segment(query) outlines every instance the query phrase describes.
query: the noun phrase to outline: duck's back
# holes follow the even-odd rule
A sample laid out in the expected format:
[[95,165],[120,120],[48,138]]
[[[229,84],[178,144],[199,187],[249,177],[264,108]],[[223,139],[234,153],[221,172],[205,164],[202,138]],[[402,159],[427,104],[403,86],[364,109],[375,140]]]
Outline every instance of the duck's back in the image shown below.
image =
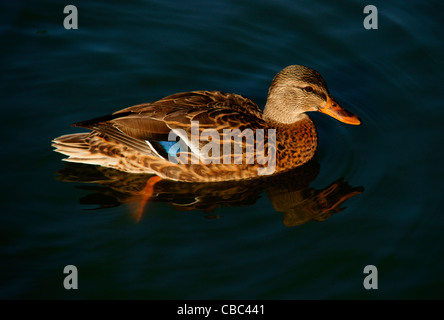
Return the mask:
[[154,102],[146,103],[133,106],[119,111],[113,114],[129,112],[134,112],[149,113],[153,112],[158,114],[165,113],[165,114],[170,113],[176,110],[190,110],[203,109],[207,111],[213,109],[224,109],[251,115],[261,119],[263,118],[263,112],[255,102],[241,95],[232,93],[227,93],[219,91],[193,91],[189,92],[177,93],[166,97]]

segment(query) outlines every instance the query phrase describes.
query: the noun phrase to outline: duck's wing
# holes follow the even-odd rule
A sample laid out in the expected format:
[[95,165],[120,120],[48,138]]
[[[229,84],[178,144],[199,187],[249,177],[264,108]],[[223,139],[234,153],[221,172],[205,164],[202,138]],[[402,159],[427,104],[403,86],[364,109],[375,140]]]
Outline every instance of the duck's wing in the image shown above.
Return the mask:
[[[153,152],[164,158],[168,152],[162,142],[171,141],[171,135],[179,136],[186,143],[193,153],[198,153],[202,146],[202,142],[196,137],[199,145],[193,144],[193,135],[200,134],[206,129],[216,130],[221,137],[225,129],[233,130],[237,129],[241,130],[263,128],[265,123],[263,119],[261,109],[252,101],[240,95],[213,91],[194,91],[196,92],[180,93],[169,96],[155,102],[142,104],[130,107],[109,115],[82,122],[76,123],[73,126],[91,129],[111,137],[120,143],[141,152],[152,154]],[[182,136],[185,132],[187,137]]]

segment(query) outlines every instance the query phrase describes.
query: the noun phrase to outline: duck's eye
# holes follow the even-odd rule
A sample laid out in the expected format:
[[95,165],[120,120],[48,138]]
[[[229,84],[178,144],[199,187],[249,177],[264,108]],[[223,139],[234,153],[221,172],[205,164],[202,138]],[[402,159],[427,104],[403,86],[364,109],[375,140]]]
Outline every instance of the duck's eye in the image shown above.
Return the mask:
[[313,88],[310,86],[308,86],[303,89],[307,92],[313,92]]

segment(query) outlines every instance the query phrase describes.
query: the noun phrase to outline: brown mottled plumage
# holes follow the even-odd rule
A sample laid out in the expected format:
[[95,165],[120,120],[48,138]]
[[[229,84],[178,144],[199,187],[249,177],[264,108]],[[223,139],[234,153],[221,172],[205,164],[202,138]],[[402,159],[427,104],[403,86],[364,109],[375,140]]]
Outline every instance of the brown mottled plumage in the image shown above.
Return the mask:
[[[314,125],[305,112],[312,111],[321,111],[343,122],[351,124],[360,124],[358,118],[341,108],[331,99],[326,85],[320,74],[309,68],[301,66],[289,66],[281,71],[274,79],[270,88],[264,112],[252,101],[240,95],[213,91],[198,91],[174,94],[154,102],[137,105],[118,111],[113,114],[74,124],[74,126],[92,129],[91,133],[70,134],[54,139],[53,144],[57,152],[70,156],[65,161],[99,165],[133,173],[153,173],[164,179],[192,182],[208,182],[251,179],[258,176],[259,169],[263,169],[275,161],[271,174],[281,173],[302,165],[311,159],[316,151],[317,141],[316,131]],[[159,142],[168,141],[169,134],[173,132],[186,132],[187,151],[180,150],[180,160],[174,163],[169,160],[168,153]],[[202,158],[202,153],[209,140],[198,139],[206,129],[211,129],[219,135],[212,135],[212,141],[219,144],[219,156],[215,148],[207,158]],[[234,130],[239,129],[237,135],[248,132],[253,134],[253,140],[246,138],[236,140],[235,131],[232,137],[223,135],[225,129]],[[224,157],[222,143],[227,140],[231,146],[229,155]],[[262,155],[268,162],[253,161],[259,157],[258,147],[264,147]],[[198,122],[199,128],[198,132],[192,130],[192,121]],[[272,144],[274,136],[277,143]],[[246,151],[254,149],[253,153]]]

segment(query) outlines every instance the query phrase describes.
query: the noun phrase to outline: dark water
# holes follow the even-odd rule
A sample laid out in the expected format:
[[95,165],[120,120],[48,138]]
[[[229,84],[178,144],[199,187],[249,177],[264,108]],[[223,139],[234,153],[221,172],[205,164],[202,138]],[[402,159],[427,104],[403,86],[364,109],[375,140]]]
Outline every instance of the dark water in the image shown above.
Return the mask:
[[[332,2],[290,1],[141,1],[79,2],[79,30],[64,30],[64,1],[14,2],[1,4],[1,101],[2,115],[0,247],[0,298],[48,298],[247,299],[353,299],[444,298],[443,200],[442,101],[443,50],[441,15],[443,7],[438,1],[371,2],[378,7],[378,31],[363,28],[363,1]],[[311,114],[319,133],[319,147],[313,166],[280,184],[236,186],[230,191],[160,185],[167,194],[149,204],[139,224],[131,217],[127,203],[132,195],[121,190],[119,184],[135,187],[134,176],[114,177],[114,185],[104,184],[106,173],[88,168],[67,166],[49,145],[52,139],[62,134],[81,131],[68,125],[142,102],[155,100],[175,92],[205,89],[241,93],[263,106],[271,79],[283,66],[302,63],[319,71],[324,77],[334,98],[364,121],[362,127],[347,126],[321,114]],[[342,212],[322,211],[317,196],[333,190],[329,206],[349,192],[360,191],[341,203]],[[63,267],[74,264],[79,270],[79,290],[63,289]],[[378,270],[378,290],[366,290],[363,285],[365,265],[375,265]],[[205,192],[203,208],[188,206],[192,193]],[[307,218],[291,215],[317,203],[317,214]],[[59,181],[60,171],[75,182]],[[103,183],[81,183],[82,179]]]

